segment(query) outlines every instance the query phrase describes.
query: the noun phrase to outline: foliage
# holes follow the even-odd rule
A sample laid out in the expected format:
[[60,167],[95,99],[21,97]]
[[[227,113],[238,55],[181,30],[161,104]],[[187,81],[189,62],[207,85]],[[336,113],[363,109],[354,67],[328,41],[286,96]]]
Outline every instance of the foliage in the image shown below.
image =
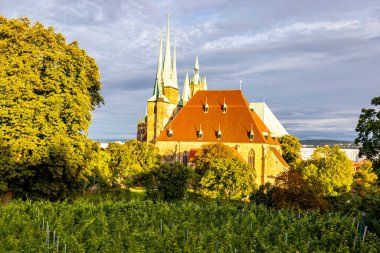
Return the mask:
[[300,143],[298,138],[294,136],[290,135],[286,135],[281,137],[277,140],[279,141],[281,145],[282,155],[284,159],[290,166],[294,166],[300,162],[301,160],[300,154],[301,148],[301,143]]
[[193,171],[179,163],[163,163],[156,169],[148,173],[145,177],[145,182],[147,197],[154,200],[160,200],[170,201],[183,199],[187,190],[188,186],[193,175]]
[[331,148],[328,145],[323,147],[318,147],[314,152],[310,160],[306,161],[300,168],[300,171],[303,177],[306,181],[312,192],[317,193],[319,192],[322,196],[335,196],[346,193],[350,190],[353,182],[354,167],[352,161],[346,156],[344,152],[340,151],[339,147],[335,146]]
[[275,204],[273,198],[273,194],[275,193],[276,189],[270,182],[268,182],[264,184],[259,186],[258,189],[256,189],[252,192],[250,196],[250,200],[257,204],[261,204],[271,208],[275,206]]
[[[363,235],[366,224],[362,215],[333,213],[278,211],[268,209],[260,205],[245,206],[238,208],[230,203],[222,205],[212,202],[202,205],[190,202],[177,203],[142,201],[123,201],[105,200],[96,204],[78,199],[72,204],[65,202],[60,203],[38,202],[14,202],[6,207],[0,207],[0,240],[1,250],[5,252],[55,252],[59,235],[58,250],[63,253],[65,244],[68,252],[379,252],[380,239],[369,230],[364,240]],[[47,221],[49,226],[49,233],[47,233]],[[54,240],[54,230],[56,235]]]
[[[380,175],[380,110],[376,111],[377,110],[371,108],[369,109],[363,108],[357,125],[356,130],[358,133],[358,137],[355,139],[355,143],[361,145],[359,155],[365,156],[373,162],[374,162],[374,166],[377,170],[377,174]],[[379,97],[375,97],[370,101],[373,106],[380,106],[380,95]]]
[[193,161],[195,172],[199,175],[196,189],[200,190],[208,196],[226,198],[247,196],[255,188],[255,171],[253,171],[245,161],[242,161],[235,157],[231,149],[227,146],[221,143],[211,144],[203,145],[196,155]]
[[115,143],[110,143],[106,150],[110,156],[109,167],[111,171],[113,180],[112,185],[115,186],[121,185],[127,187],[128,187],[134,182],[140,179],[143,174],[147,173],[155,168],[160,162],[160,157],[157,148],[152,144],[136,141],[138,140],[130,140],[123,144]]
[[354,180],[353,185],[352,187],[355,192],[362,196],[364,196],[367,192],[371,190],[371,188],[379,188],[376,186],[376,182],[378,178],[378,176],[373,171],[372,164],[373,163],[369,161],[365,161],[357,170],[355,174],[354,175]]
[[218,158],[210,160],[209,167],[201,178],[200,181],[200,188],[206,195],[214,197],[219,197],[229,199],[232,197],[236,197],[241,198],[248,195],[254,189],[255,185],[255,174],[248,164],[242,161],[235,157],[231,158]]
[[314,184],[314,186],[310,186],[301,173],[301,172],[291,167],[289,170],[281,174],[276,178],[275,189],[272,196],[275,204],[276,208],[288,208],[292,209],[301,210],[314,209],[325,210],[329,207],[328,203],[317,189]]
[[211,162],[219,158],[230,158],[234,157],[233,153],[229,147],[221,143],[217,143],[215,144],[210,144],[202,145],[202,147],[197,153],[192,162],[193,162],[195,166],[195,170],[198,174],[203,175],[210,167]]
[[64,37],[60,34],[55,33],[52,27],[46,28],[40,23],[30,24],[29,19],[9,20],[0,16],[0,182],[1,190],[37,197],[40,196],[55,199],[63,198],[79,192],[87,186],[89,177],[92,173],[90,165],[96,145],[85,137],[91,121],[91,111],[104,100],[99,94],[100,86],[100,74],[95,61],[79,48],[76,42],[67,45]]

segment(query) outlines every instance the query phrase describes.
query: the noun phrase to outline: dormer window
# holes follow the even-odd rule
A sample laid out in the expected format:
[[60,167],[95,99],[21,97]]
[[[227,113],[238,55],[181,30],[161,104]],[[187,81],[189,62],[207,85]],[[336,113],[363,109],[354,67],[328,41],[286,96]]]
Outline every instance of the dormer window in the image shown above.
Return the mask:
[[200,126],[200,129],[197,133],[197,135],[199,139],[202,139],[203,135],[203,132],[201,128],[201,124]]
[[224,100],[224,102],[222,106],[222,112],[225,113],[227,112],[227,105],[225,101],[225,97]]
[[204,113],[208,113],[209,110],[209,106],[207,102],[207,98],[206,97],[206,102],[204,106],[203,105]]
[[216,135],[217,135],[217,139],[220,140],[221,140],[222,136],[222,132],[220,128],[220,124],[219,127],[219,128]]
[[249,138],[252,142],[254,138],[254,134],[253,129],[251,124],[251,129],[249,133]]
[[254,112],[254,109],[255,107],[253,103],[250,103],[249,108],[251,112]]
[[173,129],[172,131],[171,126],[170,124],[170,128],[167,133],[169,139],[170,138],[173,136]]

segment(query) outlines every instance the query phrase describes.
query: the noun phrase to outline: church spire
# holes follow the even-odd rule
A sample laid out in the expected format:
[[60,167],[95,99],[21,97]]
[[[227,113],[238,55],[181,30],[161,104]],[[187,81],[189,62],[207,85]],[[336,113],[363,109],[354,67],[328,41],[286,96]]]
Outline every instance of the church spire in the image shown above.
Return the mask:
[[194,74],[193,78],[192,83],[198,85],[196,84],[200,84],[199,68],[198,55],[196,57],[194,68]]
[[165,53],[163,67],[163,82],[164,86],[171,86],[171,82],[172,70],[171,62],[170,43],[170,35],[169,20],[169,16],[168,14],[167,21],[167,29],[166,40]]
[[190,88],[189,84],[188,69],[185,77],[183,92],[182,95],[182,104],[184,105],[190,98]]
[[207,81],[206,76],[205,76],[202,81],[203,86],[203,90],[208,90]]
[[172,80],[172,85],[173,87],[178,89],[178,81],[177,76],[176,59],[176,35],[174,35],[174,39],[173,52],[173,59],[172,76],[171,74]]
[[152,98],[149,100],[153,99],[155,101],[157,98],[162,96],[163,95],[162,78],[162,30],[160,33],[160,40],[159,55],[158,60],[156,77],[154,89]]
[[198,55],[196,55],[196,57],[194,69],[195,71],[199,71],[199,66]]

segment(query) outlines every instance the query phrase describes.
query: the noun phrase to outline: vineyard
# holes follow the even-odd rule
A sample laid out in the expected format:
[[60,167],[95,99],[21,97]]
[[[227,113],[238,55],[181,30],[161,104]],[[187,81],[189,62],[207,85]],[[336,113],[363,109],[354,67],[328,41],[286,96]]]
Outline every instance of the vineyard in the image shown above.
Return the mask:
[[215,202],[205,204],[187,203],[170,203],[135,200],[129,201],[104,201],[95,203],[81,199],[73,203],[29,202],[14,201],[6,207],[0,207],[0,252],[7,252],[298,252],[378,252],[380,248],[379,238],[368,230],[363,221],[363,214],[342,215],[337,213],[299,212],[268,210],[265,206],[227,204],[219,205]]

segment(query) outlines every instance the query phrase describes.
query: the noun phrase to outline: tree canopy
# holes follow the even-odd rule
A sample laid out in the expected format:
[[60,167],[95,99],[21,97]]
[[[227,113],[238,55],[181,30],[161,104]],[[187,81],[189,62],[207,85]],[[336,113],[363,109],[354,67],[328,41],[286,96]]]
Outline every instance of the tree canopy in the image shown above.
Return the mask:
[[281,137],[277,140],[279,141],[281,145],[282,155],[285,161],[291,166],[293,166],[299,162],[300,162],[301,158],[300,154],[301,148],[301,143],[300,143],[298,138],[294,136],[290,135],[286,135]]
[[301,172],[304,178],[313,189],[314,192],[319,192],[323,196],[336,196],[348,192],[351,188],[353,181],[354,170],[353,163],[339,147],[335,146],[331,148],[328,145],[323,147],[318,147],[314,152],[310,160],[309,159],[301,169]]
[[[380,111],[372,108],[363,108],[359,118],[356,130],[358,132],[358,136],[355,140],[355,143],[361,145],[359,155],[365,156],[374,163],[374,167],[377,168],[377,174],[380,175]],[[371,101],[372,106],[380,106],[380,96],[374,97]]]
[[140,142],[136,140],[130,140],[123,144],[115,143],[110,143],[106,151],[109,153],[110,157],[109,166],[112,176],[114,186],[118,185],[122,185],[127,187],[135,181],[140,179],[144,174],[148,173],[153,170],[158,166],[160,162],[160,157],[157,148],[152,144],[148,143]]
[[91,111],[98,105],[104,102],[99,92],[101,87],[99,70],[94,59],[88,56],[84,50],[80,49],[77,42],[67,43],[63,35],[54,32],[52,27],[46,28],[38,22],[32,25],[30,21],[26,18],[16,20],[0,17],[0,182],[0,187],[4,191],[26,192],[47,195],[53,198],[65,197],[70,192],[84,188],[92,172],[88,162],[92,159],[92,151],[97,150],[96,144],[87,139],[86,135],[91,121]]
[[198,181],[198,186],[202,192],[209,196],[226,198],[247,196],[255,188],[255,180],[256,174],[245,161],[241,161],[239,158],[235,157],[233,153],[229,147],[220,143],[212,144],[203,145],[199,152],[196,155],[194,159],[195,172],[199,175]]

